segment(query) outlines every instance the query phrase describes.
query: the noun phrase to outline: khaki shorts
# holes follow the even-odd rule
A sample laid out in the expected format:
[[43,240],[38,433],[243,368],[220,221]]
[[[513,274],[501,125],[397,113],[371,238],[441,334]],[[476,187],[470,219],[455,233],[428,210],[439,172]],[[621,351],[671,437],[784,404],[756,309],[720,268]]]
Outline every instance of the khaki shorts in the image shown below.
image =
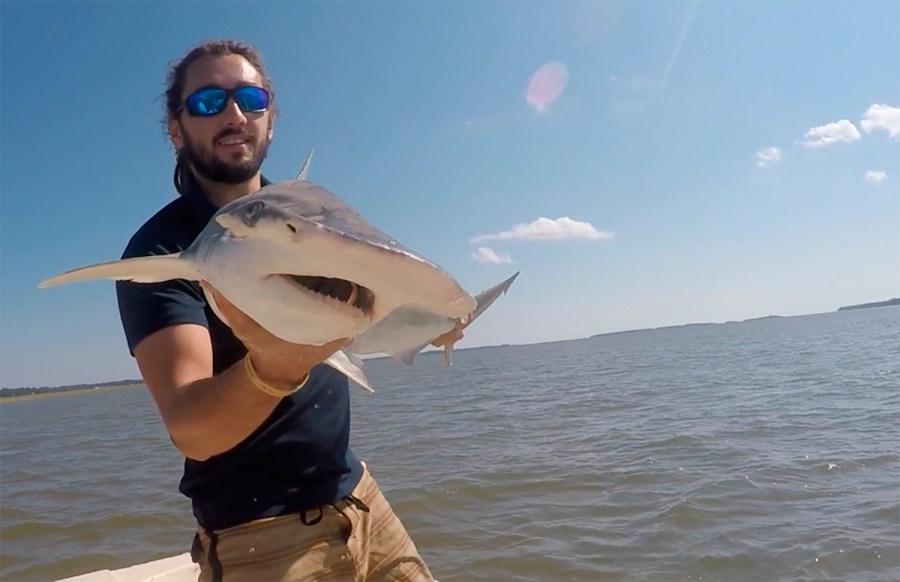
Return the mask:
[[363,476],[351,495],[362,503],[340,503],[322,508],[321,519],[318,511],[308,512],[305,526],[298,514],[294,514],[264,519],[209,533],[200,528],[195,539],[194,557],[200,568],[199,581],[204,582],[227,582],[250,581],[271,582],[335,580],[357,582],[379,580],[403,582],[434,581],[410,537],[382,494],[364,463]]

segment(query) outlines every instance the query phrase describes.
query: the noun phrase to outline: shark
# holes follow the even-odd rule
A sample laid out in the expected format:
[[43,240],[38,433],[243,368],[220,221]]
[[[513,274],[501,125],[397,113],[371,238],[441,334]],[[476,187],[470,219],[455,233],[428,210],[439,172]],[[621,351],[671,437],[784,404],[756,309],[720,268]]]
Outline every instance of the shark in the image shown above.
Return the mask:
[[[39,288],[99,279],[125,280],[143,284],[176,279],[205,282],[272,334],[284,340],[300,344],[321,345],[337,339],[351,338],[351,342],[325,362],[370,392],[374,390],[363,372],[362,355],[386,355],[409,366],[431,343],[460,324],[467,327],[511,287],[519,272],[476,294],[470,293],[445,269],[378,229],[336,194],[308,179],[311,149],[296,178],[273,183],[220,207],[190,246],[181,252],[96,263],[61,272],[39,283]],[[216,315],[229,325],[211,294],[205,296]],[[451,366],[454,341],[444,345],[444,360]]]

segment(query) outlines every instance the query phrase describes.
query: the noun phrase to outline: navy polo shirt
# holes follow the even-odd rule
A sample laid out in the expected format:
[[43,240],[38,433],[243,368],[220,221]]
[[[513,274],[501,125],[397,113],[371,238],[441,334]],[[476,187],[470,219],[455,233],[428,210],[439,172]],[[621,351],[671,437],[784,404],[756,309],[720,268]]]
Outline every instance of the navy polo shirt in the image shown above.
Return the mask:
[[[348,379],[326,364],[313,368],[303,389],[281,401],[271,414],[252,434],[232,449],[204,461],[186,459],[179,491],[192,500],[193,512],[199,524],[209,530],[221,529],[256,519],[316,508],[351,494],[361,475],[361,464],[349,447],[350,411]],[[172,280],[159,283],[115,282],[121,320],[130,352],[145,337],[167,326],[190,323],[207,326],[212,340],[215,374],[220,373],[239,361],[246,352],[245,347],[216,316],[207,303],[197,282]],[[179,196],[160,210],[138,229],[125,248],[122,258],[175,253],[187,248],[217,210],[206,197],[190,171],[184,171]]]

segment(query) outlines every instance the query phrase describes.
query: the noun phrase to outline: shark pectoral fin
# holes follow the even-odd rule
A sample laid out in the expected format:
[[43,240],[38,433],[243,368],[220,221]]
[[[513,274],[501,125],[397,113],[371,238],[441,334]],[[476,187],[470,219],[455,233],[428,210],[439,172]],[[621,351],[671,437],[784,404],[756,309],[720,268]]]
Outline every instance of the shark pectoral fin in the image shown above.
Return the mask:
[[361,370],[364,366],[363,360],[354,354],[346,351],[340,352],[347,358],[350,363]]
[[429,345],[430,345],[433,340],[429,340],[423,344],[416,346],[412,348],[388,354],[394,359],[409,366],[413,365],[416,357],[419,353]]
[[181,258],[181,253],[174,254],[131,258],[91,265],[67,271],[52,277],[40,283],[37,287],[42,288],[63,284],[99,279],[127,280],[139,283],[152,283],[175,279],[196,280],[200,278],[200,274],[191,261]]
[[375,392],[366,377],[362,369],[362,361],[358,358],[350,356],[343,351],[338,351],[325,360],[325,363],[349,378],[371,393]]

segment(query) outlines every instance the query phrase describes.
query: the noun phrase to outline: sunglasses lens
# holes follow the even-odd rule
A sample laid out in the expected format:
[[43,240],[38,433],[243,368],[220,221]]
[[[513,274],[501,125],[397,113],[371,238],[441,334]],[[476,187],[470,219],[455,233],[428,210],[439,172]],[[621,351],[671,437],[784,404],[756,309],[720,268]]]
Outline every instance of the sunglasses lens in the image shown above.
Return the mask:
[[253,86],[243,86],[231,92],[216,88],[208,88],[199,90],[188,97],[184,104],[191,116],[213,116],[223,111],[226,105],[229,93],[233,95],[235,100],[243,112],[258,112],[265,111],[269,104],[269,94],[265,89]]
[[260,87],[246,86],[238,89],[234,91],[234,98],[243,112],[258,112],[267,110],[269,100],[269,96],[266,90]]
[[185,105],[191,115],[198,116],[208,116],[220,113],[224,108],[227,99],[227,95],[224,90],[211,88],[197,91],[187,98]]

